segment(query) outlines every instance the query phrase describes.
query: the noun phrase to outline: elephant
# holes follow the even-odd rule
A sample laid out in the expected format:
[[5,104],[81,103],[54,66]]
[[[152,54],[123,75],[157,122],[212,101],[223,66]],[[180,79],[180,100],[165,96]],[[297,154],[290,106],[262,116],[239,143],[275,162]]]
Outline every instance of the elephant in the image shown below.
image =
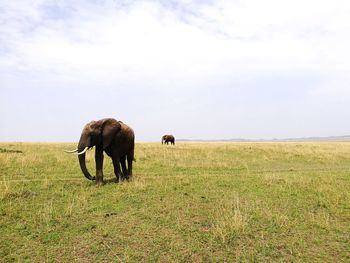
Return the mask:
[[[104,152],[113,160],[114,172],[118,181],[132,178],[132,166],[134,158],[134,153],[135,137],[133,129],[122,122],[111,118],[106,118],[96,121],[92,121],[85,125],[81,134],[77,149],[70,151],[65,151],[68,153],[74,153],[78,156],[80,167],[85,177],[90,180],[96,180],[96,184],[99,185],[103,184],[103,166]],[[96,177],[91,175],[87,169],[85,159],[85,155],[86,151],[95,146]],[[127,160],[128,167],[125,165]],[[120,164],[122,168],[122,172],[120,168]]]
[[172,135],[164,135],[163,137],[162,135],[162,140],[161,142],[165,144],[168,144],[169,142],[173,145],[175,145],[175,137]]

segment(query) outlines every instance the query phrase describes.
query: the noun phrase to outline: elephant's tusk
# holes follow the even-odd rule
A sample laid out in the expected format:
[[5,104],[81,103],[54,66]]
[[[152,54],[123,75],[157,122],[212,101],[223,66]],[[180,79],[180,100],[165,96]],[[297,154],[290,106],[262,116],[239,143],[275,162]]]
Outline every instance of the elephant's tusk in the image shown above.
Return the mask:
[[64,152],[69,153],[74,153],[78,151],[78,149],[73,150],[69,151],[65,150]]
[[82,151],[77,153],[75,153],[73,154],[79,155],[83,154],[87,151],[89,147],[84,147],[86,148]]

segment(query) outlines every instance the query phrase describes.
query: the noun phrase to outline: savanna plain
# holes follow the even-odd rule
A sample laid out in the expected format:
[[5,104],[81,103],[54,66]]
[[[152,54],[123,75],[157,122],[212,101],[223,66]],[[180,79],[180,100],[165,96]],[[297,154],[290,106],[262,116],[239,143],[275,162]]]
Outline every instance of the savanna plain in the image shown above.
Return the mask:
[[[350,262],[350,142],[228,143],[179,143],[173,146],[156,143],[137,143],[135,149],[134,177],[130,182],[115,183],[111,159],[105,156],[104,169],[105,185],[98,187],[84,177],[80,170],[77,157],[64,153],[64,149],[74,149],[76,145],[72,143],[0,143],[0,258],[2,262]],[[90,172],[94,173],[94,150],[87,152],[87,164]]]

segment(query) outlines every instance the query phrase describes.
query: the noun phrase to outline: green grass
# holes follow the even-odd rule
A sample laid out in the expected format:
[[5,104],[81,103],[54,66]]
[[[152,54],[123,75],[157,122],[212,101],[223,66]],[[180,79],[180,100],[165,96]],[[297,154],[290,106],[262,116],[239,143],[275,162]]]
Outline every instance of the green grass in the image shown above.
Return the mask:
[[[75,144],[0,143],[0,259],[5,262],[240,262],[350,262],[350,143],[179,143],[175,146],[166,146],[159,143],[140,143],[136,145],[136,162],[134,166],[134,178],[131,182],[113,183],[114,174],[110,159],[105,157],[104,172],[107,183],[99,188],[82,176],[76,156],[63,153],[64,149],[74,148]],[[89,171],[94,172],[93,151],[89,151],[87,161]]]

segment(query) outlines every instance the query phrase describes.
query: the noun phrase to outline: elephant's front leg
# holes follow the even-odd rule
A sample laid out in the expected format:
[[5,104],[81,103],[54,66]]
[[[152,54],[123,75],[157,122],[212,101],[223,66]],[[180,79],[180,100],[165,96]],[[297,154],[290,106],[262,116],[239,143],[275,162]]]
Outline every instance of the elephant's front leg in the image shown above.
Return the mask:
[[122,175],[120,167],[120,159],[119,155],[113,155],[112,159],[114,168],[114,172],[116,176],[117,180],[117,182],[121,182],[120,181],[122,177]]
[[99,185],[103,184],[103,160],[104,158],[103,151],[102,147],[96,147],[95,153],[96,171],[96,184]]

